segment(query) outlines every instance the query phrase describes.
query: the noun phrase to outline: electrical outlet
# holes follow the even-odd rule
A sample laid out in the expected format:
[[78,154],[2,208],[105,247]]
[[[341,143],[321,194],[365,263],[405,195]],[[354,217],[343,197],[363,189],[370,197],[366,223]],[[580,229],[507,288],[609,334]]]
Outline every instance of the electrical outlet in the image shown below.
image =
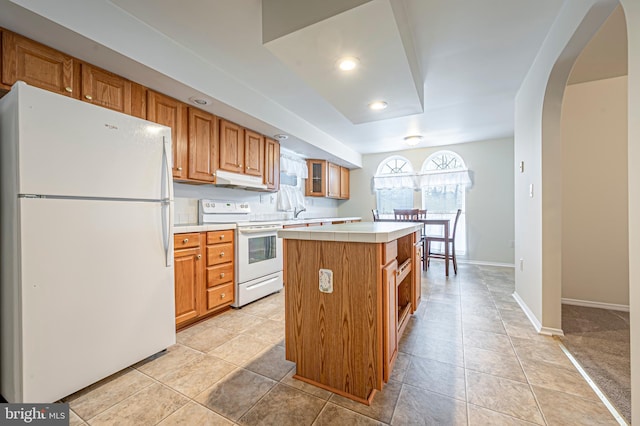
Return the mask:
[[519,259],[520,263],[520,271],[523,271],[524,269],[524,259],[522,258]]
[[519,165],[519,167],[520,173],[524,173],[524,161],[521,161]]
[[333,293],[333,274],[332,270],[326,269],[319,269],[319,288],[320,292],[327,293]]

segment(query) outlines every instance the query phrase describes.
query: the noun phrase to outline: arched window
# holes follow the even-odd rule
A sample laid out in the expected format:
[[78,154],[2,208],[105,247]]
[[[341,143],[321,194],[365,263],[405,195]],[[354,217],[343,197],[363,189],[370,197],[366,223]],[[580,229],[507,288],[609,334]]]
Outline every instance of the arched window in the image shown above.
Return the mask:
[[[466,248],[465,192],[469,182],[468,171],[462,158],[455,152],[443,150],[436,152],[428,157],[422,165],[421,172],[422,208],[427,210],[428,218],[438,219],[445,218],[451,219],[451,226],[453,227],[456,213],[459,208],[462,212],[457,226],[456,237],[456,254],[466,254]],[[436,235],[442,232],[442,227],[438,226],[427,227],[427,235]],[[436,250],[444,248],[435,246]]]
[[376,192],[376,202],[379,215],[393,216],[393,209],[406,209],[413,208],[413,197],[415,173],[411,164],[407,159],[401,156],[395,155],[383,160],[378,166],[374,180],[374,188]]

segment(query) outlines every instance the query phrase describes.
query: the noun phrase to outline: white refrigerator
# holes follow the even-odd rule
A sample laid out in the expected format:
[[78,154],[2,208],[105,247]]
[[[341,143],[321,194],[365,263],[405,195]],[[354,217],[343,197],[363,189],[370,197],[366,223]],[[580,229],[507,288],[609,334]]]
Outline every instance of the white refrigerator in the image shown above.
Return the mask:
[[32,87],[19,81],[0,101],[0,177],[1,199],[0,222],[1,255],[0,332],[1,394],[10,402],[46,403],[55,401],[162,350],[175,343],[173,244],[173,196],[171,166],[171,134],[169,128]]

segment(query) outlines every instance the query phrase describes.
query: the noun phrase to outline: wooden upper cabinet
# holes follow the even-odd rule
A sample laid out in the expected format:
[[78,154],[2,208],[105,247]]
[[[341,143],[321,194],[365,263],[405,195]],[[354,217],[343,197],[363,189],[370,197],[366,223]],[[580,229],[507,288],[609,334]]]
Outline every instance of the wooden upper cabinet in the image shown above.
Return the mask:
[[81,67],[82,69],[82,86],[81,99],[87,102],[118,111],[125,114],[131,115],[132,111],[132,86],[130,81],[119,76],[93,66],[88,64],[83,63]]
[[221,119],[219,123],[219,165],[220,169],[232,172],[244,173],[244,146],[245,142],[244,135],[244,129],[234,123]]
[[147,119],[153,122],[171,127],[172,131],[171,133],[172,137],[173,177],[177,179],[186,179],[188,174],[188,142],[187,138],[188,130],[188,106],[174,99],[148,89],[147,106]]
[[218,137],[217,118],[213,115],[195,108],[189,108],[189,138],[188,149],[189,157],[188,178],[190,179],[214,183],[218,160]]
[[244,155],[244,173],[250,175],[262,177],[264,176],[265,144],[264,136],[245,128],[245,141],[244,146],[245,150]]
[[79,98],[79,66],[75,59],[56,50],[13,33],[4,31],[2,35],[2,82],[10,86],[20,80],[37,87],[67,96]]
[[305,193],[306,196],[315,196],[324,197],[327,195],[326,188],[326,184],[327,180],[326,176],[327,170],[327,162],[324,160],[307,160],[308,174]]
[[340,166],[336,165],[332,163],[328,163],[328,172],[327,193],[327,197],[336,198],[340,198],[340,177],[341,175]]
[[147,117],[147,89],[146,87],[134,82],[131,82],[131,115],[139,118],[146,119]]
[[340,199],[350,199],[350,170],[344,167],[340,167]]
[[277,191],[279,190],[280,164],[280,145],[276,140],[265,138],[265,159],[264,182],[269,190]]

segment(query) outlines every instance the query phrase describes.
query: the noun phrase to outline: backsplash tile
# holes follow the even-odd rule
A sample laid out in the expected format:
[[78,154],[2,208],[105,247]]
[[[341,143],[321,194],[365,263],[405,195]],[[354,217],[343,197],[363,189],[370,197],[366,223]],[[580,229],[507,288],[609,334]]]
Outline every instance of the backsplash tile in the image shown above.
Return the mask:
[[[251,211],[250,220],[279,220],[293,218],[293,211],[277,211],[277,193],[260,192],[218,187],[211,185],[194,185],[174,183],[174,225],[181,225],[198,224],[198,201],[202,199],[225,200],[249,203]],[[306,210],[298,217],[303,218],[334,217],[338,216],[338,200],[312,197],[305,197]]]

